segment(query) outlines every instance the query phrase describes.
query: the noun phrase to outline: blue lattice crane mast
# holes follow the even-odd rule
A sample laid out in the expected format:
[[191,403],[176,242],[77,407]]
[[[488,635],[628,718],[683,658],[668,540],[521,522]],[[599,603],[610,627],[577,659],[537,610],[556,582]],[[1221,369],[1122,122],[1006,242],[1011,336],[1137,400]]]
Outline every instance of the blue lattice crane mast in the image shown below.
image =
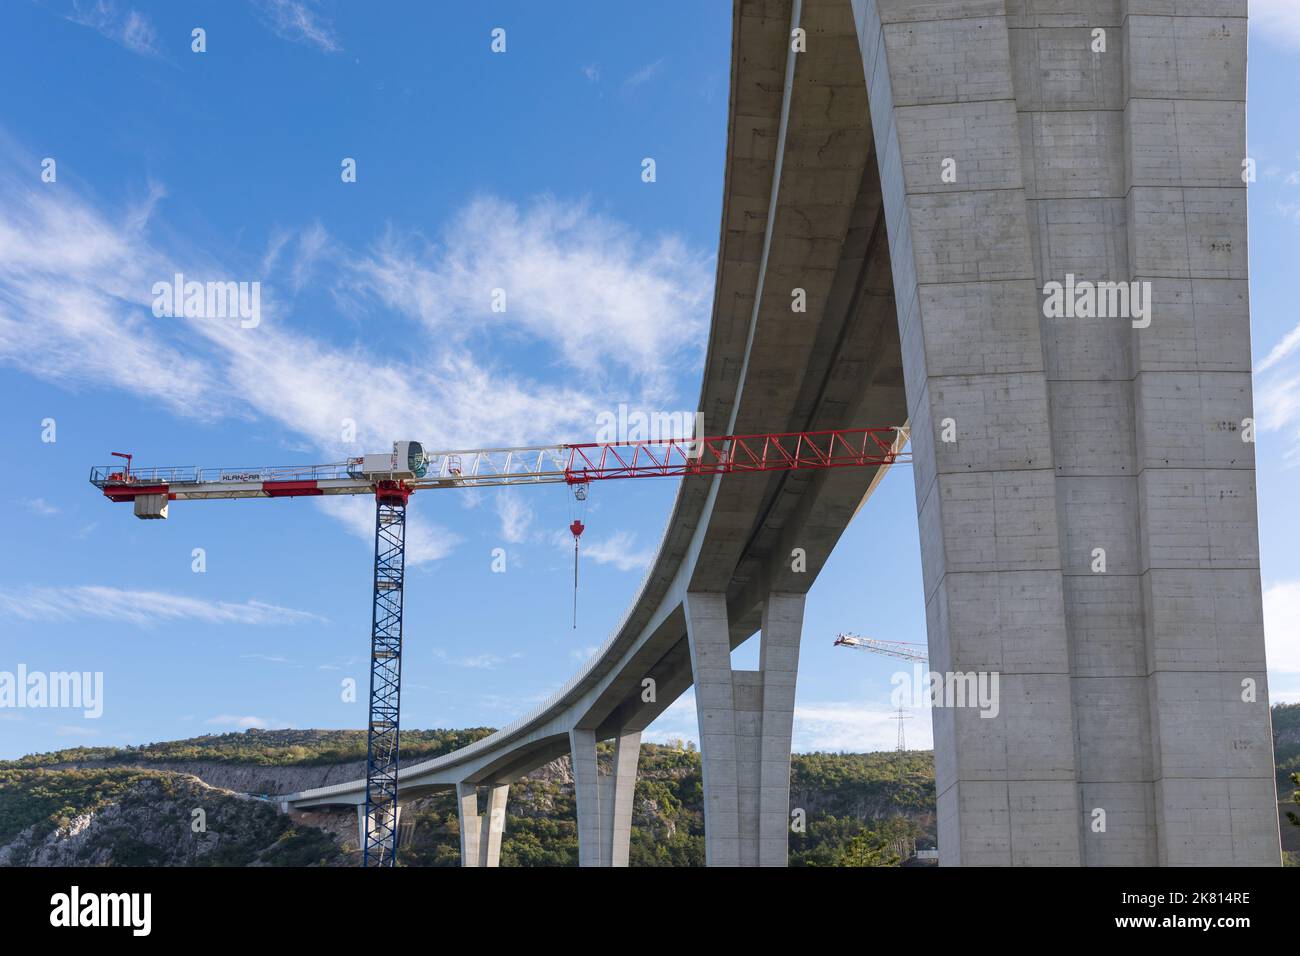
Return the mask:
[[[125,464],[93,468],[89,479],[110,501],[131,502],[138,518],[166,519],[170,501],[374,494],[376,509],[365,823],[361,854],[364,866],[394,866],[397,852],[401,673],[406,515],[410,495],[418,490],[564,483],[574,488],[576,498],[584,501],[589,482],[640,477],[688,477],[890,465],[911,461],[904,428],[888,427],[781,433],[428,452],[417,441],[394,441],[392,451],[323,465],[220,469],[188,466],[132,469],[132,455],[111,453]],[[575,595],[577,547],[584,525],[577,518],[570,527],[575,542]]]
[[406,509],[411,490],[400,482],[384,481],[376,489],[375,569],[373,602],[367,755],[367,781],[363,856],[363,866],[394,866],[397,846],[401,663],[403,629],[404,559]]

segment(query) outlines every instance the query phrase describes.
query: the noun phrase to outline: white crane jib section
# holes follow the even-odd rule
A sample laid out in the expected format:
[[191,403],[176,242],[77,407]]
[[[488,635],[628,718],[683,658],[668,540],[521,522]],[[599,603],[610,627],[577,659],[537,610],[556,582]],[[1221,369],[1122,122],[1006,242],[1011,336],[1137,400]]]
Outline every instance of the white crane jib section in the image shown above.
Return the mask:
[[354,494],[371,494],[381,481],[400,481],[413,490],[439,488],[528,484],[565,483],[570,454],[566,445],[425,452],[419,442],[395,442],[392,453],[367,455],[327,464],[218,469],[195,466],[176,466],[135,469],[106,466],[92,470],[91,481],[113,500],[128,500],[147,495],[165,495],[169,500],[218,499]]
[[429,452],[417,441],[395,441],[391,451],[320,465],[263,467],[239,469],[207,469],[195,466],[132,469],[131,456],[115,452],[126,464],[94,467],[89,480],[111,501],[134,502],[137,517],[163,518],[169,500],[259,498],[371,493],[399,483],[404,494],[423,489],[562,483],[577,485],[617,478],[708,476],[742,473],[891,465],[910,460],[902,428],[882,427],[713,437],[551,445]]

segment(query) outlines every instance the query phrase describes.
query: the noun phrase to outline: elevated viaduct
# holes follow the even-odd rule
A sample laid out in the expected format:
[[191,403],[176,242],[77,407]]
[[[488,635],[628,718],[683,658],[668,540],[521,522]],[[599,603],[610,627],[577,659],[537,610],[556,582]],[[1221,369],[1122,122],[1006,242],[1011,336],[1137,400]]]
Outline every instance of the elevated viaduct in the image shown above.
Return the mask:
[[[944,865],[1277,865],[1279,846],[1261,609],[1251,412],[1245,161],[1246,0],[741,0],[735,3],[728,138],[716,291],[699,407],[710,435],[910,423],[931,664],[936,671],[995,675],[1000,699],[996,718],[971,707],[934,707],[940,855]],[[786,864],[790,750],[804,595],[881,473],[849,469],[683,481],[655,560],[624,618],[595,657],[541,708],[473,745],[402,769],[403,798],[452,787],[458,792],[464,865],[496,865],[509,784],[557,755],[572,755],[582,865],[626,865],[640,734],[684,690],[695,687],[704,782],[707,862],[712,866]],[[1121,283],[1129,300],[1119,315],[1073,307],[1080,283]],[[298,808],[364,804],[364,780],[286,796]],[[734,670],[730,650],[758,633],[760,669]],[[598,772],[596,744],[614,740],[613,773]],[[1064,314],[1047,303],[1055,281],[1072,291]],[[805,573],[791,567],[795,548],[807,556]],[[792,309],[796,289],[806,296],[807,312]]]

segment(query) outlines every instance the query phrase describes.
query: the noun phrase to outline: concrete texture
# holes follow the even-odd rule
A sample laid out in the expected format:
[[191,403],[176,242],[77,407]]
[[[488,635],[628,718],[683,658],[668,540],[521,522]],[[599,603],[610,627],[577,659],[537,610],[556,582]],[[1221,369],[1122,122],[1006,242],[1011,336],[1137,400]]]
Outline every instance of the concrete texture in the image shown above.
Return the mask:
[[641,736],[639,730],[622,733],[615,738],[612,772],[608,774],[599,774],[595,732],[588,730],[575,729],[570,732],[572,766],[577,807],[580,866],[628,866],[632,811]]
[[471,783],[463,782],[456,785],[457,804],[459,821],[462,867],[497,867],[499,863],[501,840],[504,833],[509,784],[498,784],[489,787],[487,805],[483,814],[478,813],[478,785]]
[[[1245,4],[1091,0],[1065,5],[1038,0],[853,0],[857,29],[884,190],[913,440],[932,663],[939,670],[991,670],[1001,675],[1002,713],[993,720],[963,709],[934,711],[941,856],[945,864],[1222,865],[1279,863],[1259,587],[1253,449],[1239,434],[1251,411],[1245,203]],[[1046,318],[1043,287],[1068,275],[1092,282],[1150,282],[1155,302],[1150,326],[1136,329],[1127,318]],[[956,161],[955,182],[940,176],[945,158]],[[942,441],[944,420],[956,425],[956,442]],[[1258,694],[1243,700],[1242,681],[1253,681]]]
[[694,681],[702,763],[707,864],[711,866],[786,866],[788,852],[790,751],[804,597],[798,594],[772,594],[763,605],[759,671],[732,669],[726,600],[717,593],[693,592],[686,597],[686,621]]

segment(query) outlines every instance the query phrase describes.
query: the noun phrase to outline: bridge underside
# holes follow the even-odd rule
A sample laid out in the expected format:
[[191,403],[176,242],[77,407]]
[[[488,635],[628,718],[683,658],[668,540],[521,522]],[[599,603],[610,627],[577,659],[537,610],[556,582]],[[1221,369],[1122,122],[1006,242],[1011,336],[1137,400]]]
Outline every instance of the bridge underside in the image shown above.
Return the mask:
[[[933,710],[941,862],[950,865],[1277,865],[1279,850],[1259,581],[1253,446],[1241,433],[1252,414],[1246,253],[1244,0],[1075,0],[740,0],[735,5],[731,111],[717,290],[700,407],[710,434],[911,423],[931,667],[942,674],[980,674],[996,692],[996,708],[940,705]],[[403,797],[458,786],[466,865],[495,865],[508,784],[560,754],[572,754],[583,865],[625,865],[640,732],[691,685],[696,686],[710,864],[786,863],[790,742],[804,594],[881,474],[850,470],[684,482],[657,560],[627,618],[593,664],[540,712],[463,751],[402,772]],[[1044,308],[1051,283],[1125,283],[1130,312],[1105,316]],[[759,632],[760,670],[733,671],[729,650]],[[343,786],[292,796],[299,806],[356,802]],[[597,742],[616,741],[611,772],[598,771]],[[478,787],[488,787],[487,812],[478,816]]]

